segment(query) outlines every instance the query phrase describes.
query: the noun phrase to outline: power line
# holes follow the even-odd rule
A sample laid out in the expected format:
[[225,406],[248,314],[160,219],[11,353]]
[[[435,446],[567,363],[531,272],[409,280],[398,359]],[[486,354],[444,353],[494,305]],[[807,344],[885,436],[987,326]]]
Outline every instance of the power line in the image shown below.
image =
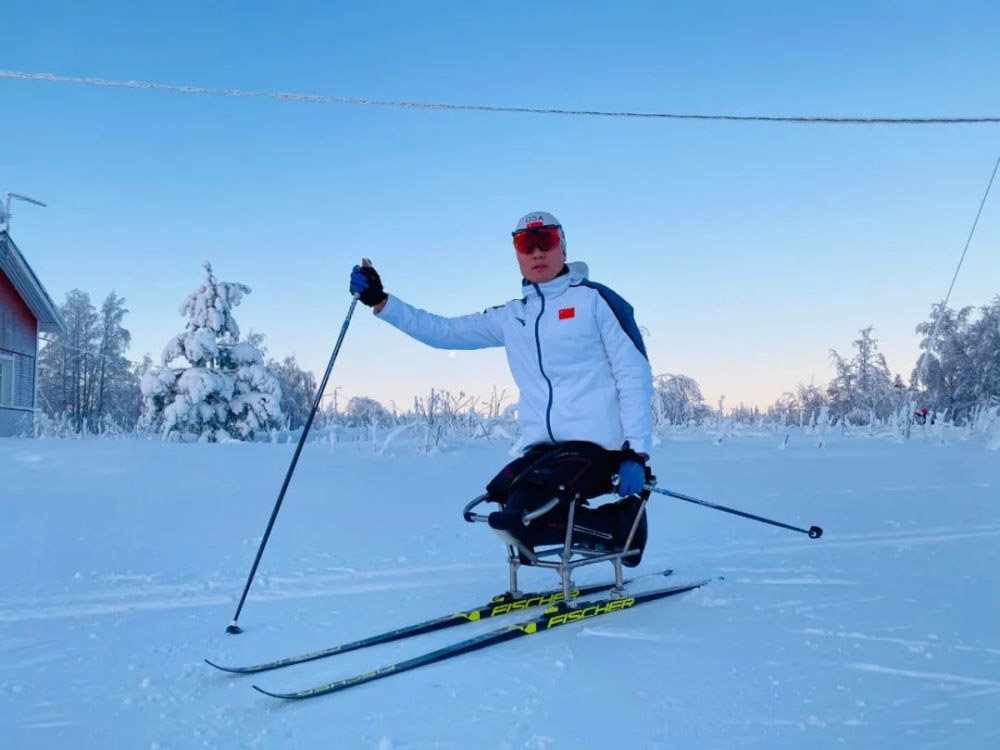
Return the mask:
[[[947,292],[938,310],[934,328],[928,343],[928,351],[919,358],[916,378],[911,386],[911,390],[919,385],[920,381],[924,378],[926,370],[926,364],[936,344],[942,320],[960,271],[981,217],[985,204],[995,180],[1000,164],[1000,156],[998,156],[969,232],[962,252],[952,278]],[[909,417],[909,422],[912,423],[912,413]],[[909,437],[909,423],[906,430]]]
[[978,225],[982,212],[1000,166],[1000,156],[998,156],[990,178],[969,233],[962,253],[952,279],[947,293],[944,299],[943,305],[946,306],[949,300],[972,239]]
[[313,103],[445,111],[471,111],[475,112],[645,119],[842,125],[925,125],[1000,124],[1000,116],[917,117],[789,116],[649,112],[499,106],[333,96],[327,95],[212,88],[188,85],[165,84],[136,80],[120,81],[94,77],[67,76],[48,73],[6,70],[0,69],[0,78],[73,84],[107,88],[133,89],[167,91],[175,93]]

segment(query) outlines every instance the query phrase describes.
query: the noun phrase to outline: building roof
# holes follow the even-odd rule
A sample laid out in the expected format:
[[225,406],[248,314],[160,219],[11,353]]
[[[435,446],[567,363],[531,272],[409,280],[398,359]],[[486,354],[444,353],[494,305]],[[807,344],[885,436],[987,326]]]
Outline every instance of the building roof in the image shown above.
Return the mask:
[[0,269],[6,276],[37,320],[40,332],[57,333],[66,331],[66,324],[59,310],[5,229],[0,232]]

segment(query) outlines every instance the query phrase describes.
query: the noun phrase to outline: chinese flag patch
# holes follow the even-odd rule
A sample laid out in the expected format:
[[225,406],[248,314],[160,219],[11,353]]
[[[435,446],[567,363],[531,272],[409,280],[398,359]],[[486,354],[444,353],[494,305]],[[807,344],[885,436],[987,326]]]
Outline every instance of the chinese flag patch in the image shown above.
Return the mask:
[[559,309],[558,314],[558,319],[561,320],[570,319],[575,317],[575,310],[574,306],[569,308],[565,308]]

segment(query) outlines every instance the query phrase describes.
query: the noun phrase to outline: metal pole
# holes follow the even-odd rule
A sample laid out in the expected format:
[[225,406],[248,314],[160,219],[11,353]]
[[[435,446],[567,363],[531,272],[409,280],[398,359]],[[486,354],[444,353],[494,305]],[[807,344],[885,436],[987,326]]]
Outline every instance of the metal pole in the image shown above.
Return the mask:
[[271,532],[316,413],[318,409],[328,381],[360,295],[355,294],[348,311],[321,383],[315,397],[312,409],[306,422],[266,528],[263,538],[256,555],[232,621],[226,628],[226,632],[237,635],[243,631],[237,623],[269,537]]
[[812,539],[819,539],[823,533],[823,529],[817,526],[810,526],[808,530],[731,508],[670,491],[661,489],[651,485],[646,485],[647,489],[653,492],[718,510],[771,525],[806,534]]

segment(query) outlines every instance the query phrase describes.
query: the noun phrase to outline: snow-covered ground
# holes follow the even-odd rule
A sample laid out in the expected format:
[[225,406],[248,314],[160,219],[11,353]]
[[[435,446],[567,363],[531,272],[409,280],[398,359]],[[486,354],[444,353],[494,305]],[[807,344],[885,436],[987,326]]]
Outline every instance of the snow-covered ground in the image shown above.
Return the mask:
[[[677,583],[713,574],[725,577],[693,593],[500,646],[337,694],[292,705],[252,692],[251,681],[273,688],[300,688],[355,674],[497,626],[494,620],[253,677],[231,677],[202,664],[204,656],[241,664],[310,650],[480,603],[507,585],[502,547],[483,526],[464,524],[458,511],[507,458],[506,446],[478,443],[423,457],[400,445],[383,456],[350,445],[308,444],[241,620],[244,635],[224,634],[294,446],[259,444],[184,445],[139,441],[0,440],[0,748],[421,748],[1000,748],[1000,455],[979,442],[829,438],[825,449],[797,434],[782,451],[774,435],[734,438],[719,446],[701,435],[667,440],[653,455],[661,486],[801,525],[820,524],[827,532],[820,541],[677,501],[653,499],[650,544],[639,573],[673,566]],[[525,584],[545,589],[555,583],[552,573],[526,571]],[[581,584],[611,573],[599,565],[576,576]]]

